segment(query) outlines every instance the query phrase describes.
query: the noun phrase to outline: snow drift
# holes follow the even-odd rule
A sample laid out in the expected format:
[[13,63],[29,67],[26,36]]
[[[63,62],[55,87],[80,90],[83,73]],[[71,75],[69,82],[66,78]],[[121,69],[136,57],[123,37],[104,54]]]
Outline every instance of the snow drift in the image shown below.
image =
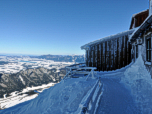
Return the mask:
[[43,91],[45,92],[40,93],[38,97],[34,99],[20,104],[10,108],[0,111],[0,114],[8,114],[12,113],[17,114],[71,114],[76,112],[79,107],[79,105],[81,101],[88,91],[92,88],[96,81],[96,79],[90,79],[86,81],[84,77],[82,78],[69,78],[64,81],[62,81],[54,86],[46,90]]
[[[131,90],[131,92],[136,102],[137,106],[141,113],[147,114],[151,114],[152,112],[152,107],[151,109],[152,103],[152,81],[150,73],[148,72],[144,64],[144,62],[141,55],[141,51],[139,54],[139,56],[135,63],[124,72],[124,77],[121,78],[121,82],[124,83],[125,83],[126,87]],[[140,48],[139,49],[140,51]]]

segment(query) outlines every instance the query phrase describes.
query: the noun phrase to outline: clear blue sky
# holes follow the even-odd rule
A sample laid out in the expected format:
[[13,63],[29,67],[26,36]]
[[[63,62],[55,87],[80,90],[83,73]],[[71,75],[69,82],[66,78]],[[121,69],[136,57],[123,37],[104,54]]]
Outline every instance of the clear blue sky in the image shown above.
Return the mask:
[[83,45],[87,43],[98,39],[104,37],[124,31],[128,30],[129,28],[132,15],[141,11],[145,10],[149,8],[149,0],[0,0],[0,53],[6,53],[29,54],[36,54],[40,55],[45,54],[60,54],[64,55],[71,54],[83,54],[85,53],[79,48]]

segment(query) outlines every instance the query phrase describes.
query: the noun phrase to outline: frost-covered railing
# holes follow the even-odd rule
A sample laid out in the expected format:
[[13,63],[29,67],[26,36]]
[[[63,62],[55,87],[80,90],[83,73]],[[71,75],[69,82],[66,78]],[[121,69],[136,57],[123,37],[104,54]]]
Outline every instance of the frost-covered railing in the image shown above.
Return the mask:
[[92,69],[90,73],[88,75],[86,79],[86,80],[90,77],[88,76],[92,76],[93,79],[94,77],[94,70],[96,69]]
[[91,114],[95,114],[97,110],[99,101],[102,94],[102,89],[103,85],[100,80],[99,78],[93,87],[90,91],[88,91],[87,95],[83,98],[79,106],[79,110],[78,108],[77,113],[82,114],[87,114],[85,113]]
[[66,79],[66,78],[71,76],[72,74],[72,68],[75,69],[81,67],[85,67],[87,65],[84,63],[77,63],[79,64],[74,64],[66,67],[66,74],[63,79],[63,80]]
[[74,64],[67,67],[75,67],[73,66],[78,67],[85,66],[85,63],[77,63],[79,64]]
[[63,79],[63,80],[69,77],[70,77],[75,74],[84,74],[88,75],[86,79],[87,80],[89,76],[90,76],[94,77],[94,69],[95,71],[96,67],[86,67],[86,64],[84,63],[81,63],[72,65],[66,67],[66,74]]
[[70,73],[71,75],[71,71],[68,71],[68,72],[64,77],[62,80],[66,79],[67,77],[71,76]]
[[[96,67],[77,67],[79,68],[73,67],[65,67],[69,69],[70,69],[66,75],[63,79],[63,80],[68,77],[70,77],[75,74],[80,75],[81,74],[85,75],[84,74],[88,75],[86,79],[86,81],[91,74],[92,78],[94,78],[94,69],[95,71]],[[91,69],[91,73],[90,71]]]
[[77,63],[79,64],[74,64],[66,67],[66,73],[68,73],[68,71],[72,70],[68,68],[72,67],[71,68],[73,67],[74,69],[74,67],[77,68],[85,67],[87,65],[84,63]]

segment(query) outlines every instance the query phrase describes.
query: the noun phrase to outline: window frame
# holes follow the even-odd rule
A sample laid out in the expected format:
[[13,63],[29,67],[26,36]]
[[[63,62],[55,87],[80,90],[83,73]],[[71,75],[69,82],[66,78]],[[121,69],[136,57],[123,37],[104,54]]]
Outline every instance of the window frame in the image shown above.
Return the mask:
[[136,60],[138,57],[138,45],[135,45],[136,49],[135,47],[136,51]]
[[147,37],[146,38],[146,60],[147,62],[151,62],[151,35]]

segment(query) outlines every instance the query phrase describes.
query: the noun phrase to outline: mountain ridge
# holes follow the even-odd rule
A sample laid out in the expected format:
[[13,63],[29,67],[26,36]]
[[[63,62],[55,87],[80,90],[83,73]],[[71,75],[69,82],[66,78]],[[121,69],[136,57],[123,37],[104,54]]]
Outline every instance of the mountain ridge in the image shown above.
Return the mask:
[[39,86],[43,84],[47,84],[53,82],[53,83],[57,83],[64,77],[66,73],[66,69],[64,68],[58,69],[61,71],[59,72],[58,73],[56,68],[48,69],[41,67],[40,68],[23,70],[17,73],[11,74],[1,74],[0,79],[0,97],[4,97],[2,96],[7,93],[8,96],[9,94],[10,93],[16,91],[20,91],[25,88],[27,87],[38,86]]

